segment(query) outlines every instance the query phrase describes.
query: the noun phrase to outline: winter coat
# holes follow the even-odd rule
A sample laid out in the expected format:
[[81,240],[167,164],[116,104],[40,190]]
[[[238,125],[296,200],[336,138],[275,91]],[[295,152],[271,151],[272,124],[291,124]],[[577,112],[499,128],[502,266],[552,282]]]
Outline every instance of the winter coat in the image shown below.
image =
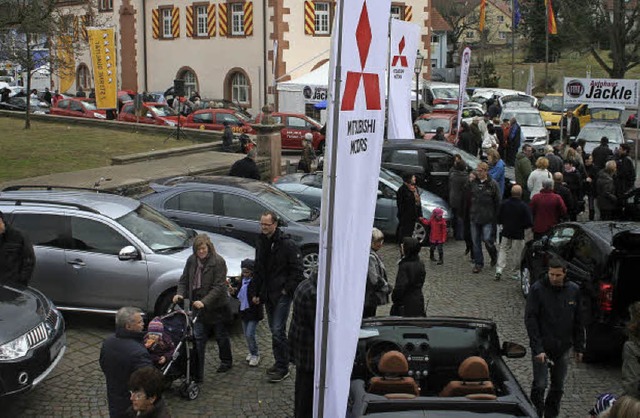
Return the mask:
[[491,166],[488,173],[491,178],[496,181],[500,191],[500,197],[504,196],[505,180],[505,165],[504,160],[500,159],[492,166]]
[[260,172],[255,161],[251,158],[247,156],[235,162],[230,169],[229,176],[241,177],[246,178],[260,180],[261,178]]
[[449,174],[449,204],[450,208],[456,210],[457,213],[463,209],[464,205],[464,189],[467,185],[469,176],[466,170],[459,170],[452,168]]
[[303,148],[300,160],[299,159],[298,169],[306,173],[310,173],[313,163],[316,159],[316,155],[314,150],[311,144],[303,145]]
[[516,155],[515,172],[515,179],[516,183],[520,185],[524,188],[528,189],[527,182],[528,178],[532,171],[532,165],[530,159],[523,153],[521,152]]
[[636,171],[634,167],[632,159],[628,156],[620,158],[617,162],[617,171],[616,175],[618,182],[620,191],[619,195],[622,196],[627,192],[632,189],[635,185],[636,177]]
[[5,232],[0,235],[0,284],[4,284],[19,283],[27,287],[32,276],[36,260],[32,244],[26,236],[18,230],[9,226],[5,221]]
[[544,233],[560,222],[561,219],[567,216],[567,209],[561,197],[552,190],[547,189],[543,189],[531,199],[530,205],[533,217],[533,232],[538,233]]
[[624,343],[622,354],[622,384],[624,392],[623,395],[632,396],[636,398],[640,398],[640,341],[637,339],[632,337]]
[[470,219],[472,223],[481,224],[492,224],[496,222],[501,198],[498,184],[489,177],[483,183],[478,179],[470,183],[471,198]]
[[600,145],[594,149],[592,153],[593,163],[596,167],[598,171],[603,169],[607,160],[611,159],[613,157],[613,153],[611,149],[606,145]]
[[153,409],[145,413],[138,414],[138,412],[133,410],[132,405],[128,408],[126,416],[130,418],[171,418],[171,415],[164,399],[165,398],[160,397],[156,402]]
[[533,226],[533,219],[531,210],[527,204],[520,199],[511,197],[511,198],[501,203],[497,223],[503,225],[502,232],[502,237],[511,239],[522,240],[524,239],[524,231]]
[[317,275],[313,274],[311,277],[303,281],[295,291],[292,304],[292,313],[288,336],[290,356],[291,360],[296,366],[297,370],[309,372],[313,372],[315,367],[315,359],[314,355],[315,349],[315,325],[317,298]]
[[128,382],[132,373],[138,369],[147,366],[153,366],[150,354],[142,343],[143,332],[135,332],[122,328],[118,328],[115,334],[104,340],[101,349],[99,362],[106,379],[110,418],[126,416],[127,409],[131,404]]
[[472,123],[469,125],[471,134],[471,140],[470,144],[469,153],[474,156],[478,156],[478,153],[482,145],[483,135],[481,131],[479,126]]
[[551,356],[560,356],[573,346],[575,352],[581,353],[585,352],[585,334],[580,300],[581,298],[579,285],[567,280],[562,287],[554,288],[550,283],[547,276],[543,279],[536,281],[531,287],[526,303],[525,314],[525,324],[529,338],[532,355],[535,356],[543,352]]
[[[259,292],[259,284],[257,279],[252,278],[247,288],[247,297],[249,305],[247,309],[239,311],[240,318],[245,321],[261,321],[264,317],[264,311],[262,302],[258,304],[254,304],[252,301],[253,297],[259,297],[258,290]],[[241,277],[237,280],[232,280],[231,285],[234,289],[233,295],[237,300],[238,296],[238,293],[242,287],[242,284],[244,277]]]
[[154,342],[148,341],[148,337],[149,333],[147,333],[143,339],[143,343],[149,352],[153,363],[159,365],[162,357],[166,358],[165,359],[165,365],[172,355],[175,347],[173,342],[170,336],[166,333],[162,333],[160,339]]
[[553,175],[554,173],[563,171],[563,160],[557,155],[553,153],[550,153],[545,155],[549,163],[547,170]]
[[579,171],[576,169],[572,171],[565,171],[563,174],[563,178],[565,183],[567,187],[570,191],[576,202],[580,200],[584,197],[583,186],[583,177]]
[[527,188],[530,192],[531,199],[542,189],[542,182],[545,180],[549,180],[553,181],[552,175],[547,169],[543,169],[537,168],[531,172],[528,178],[527,183]]
[[398,189],[396,193],[397,199],[396,198],[397,210],[397,217],[399,221],[401,234],[405,231],[413,230],[413,226],[418,219],[423,216],[422,211],[422,206],[416,202],[415,196],[413,191],[411,191],[407,185],[403,183]]
[[471,154],[475,148],[476,154],[471,155],[477,155],[477,149],[474,144],[475,142],[474,137],[470,130],[467,129],[462,131],[459,136],[459,140],[457,146],[457,147]]
[[[596,189],[596,185],[598,174],[598,170],[592,163],[591,165],[585,166],[585,170],[587,177],[583,180],[585,180],[583,184],[585,194],[595,196]],[[591,178],[592,182],[587,182],[586,179],[587,178]]]
[[271,238],[261,233],[256,244],[256,251],[254,277],[259,280],[259,294],[262,302],[276,304],[283,293],[292,297],[299,283],[304,279],[301,253],[294,241],[278,227]]
[[609,173],[604,170],[599,172],[596,184],[596,191],[598,208],[602,211],[612,211],[617,209],[617,197],[615,193],[615,186],[613,177]]
[[419,243],[418,249],[404,247],[405,256],[400,260],[394,289],[392,293],[392,297],[393,305],[391,311],[391,315],[396,315],[408,317],[415,317],[426,316],[423,293],[423,287],[426,275],[424,264],[419,257]]
[[426,220],[426,222],[430,227],[430,232],[429,239],[430,243],[435,244],[442,244],[446,242],[447,238],[447,225],[446,221],[443,217],[437,218],[433,212],[429,220]]
[[554,192],[561,197],[565,205],[567,211],[567,215],[571,215],[576,213],[576,202],[569,188],[563,184],[555,181],[554,186]]
[[204,305],[201,319],[205,324],[209,324],[230,319],[229,297],[226,280],[227,272],[227,268],[225,260],[218,254],[210,248],[209,255],[205,260],[203,270],[201,276],[201,287],[196,289],[191,290],[191,284],[195,277],[197,265],[197,257],[194,253],[188,258],[182,275],[178,282],[177,295],[187,298],[192,302],[201,301]]
[[364,304],[365,308],[371,308],[386,304],[389,302],[389,294],[391,293],[391,289],[388,283],[386,269],[378,254],[374,251],[370,250],[367,274],[367,279],[365,293],[365,299]]

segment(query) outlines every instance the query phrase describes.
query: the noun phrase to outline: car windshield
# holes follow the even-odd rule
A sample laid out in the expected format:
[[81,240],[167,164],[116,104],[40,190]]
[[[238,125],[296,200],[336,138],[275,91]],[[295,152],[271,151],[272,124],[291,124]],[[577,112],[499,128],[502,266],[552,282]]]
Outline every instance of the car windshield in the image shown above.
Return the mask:
[[175,224],[168,219],[145,204],[141,204],[136,210],[132,211],[116,220],[120,224],[132,233],[152,250],[157,252],[169,249],[174,249],[185,248],[189,244],[190,235],[188,231]]
[[605,126],[607,125],[593,126],[585,125],[580,131],[578,139],[583,139],[587,142],[591,142],[600,143],[601,137],[607,137],[610,144],[621,144],[623,141],[622,134],[622,130],[616,126]]
[[563,112],[563,109],[574,110],[578,105],[570,105],[563,107],[563,96],[544,96],[540,101],[537,108],[541,111],[552,112]]
[[312,220],[317,216],[315,211],[304,203],[297,199],[275,188],[267,188],[257,194],[258,198],[267,204],[275,208],[276,212],[280,213],[286,218],[294,222]]
[[607,121],[620,122],[621,120],[623,109],[611,108],[596,108],[592,107],[590,110],[591,119],[594,120]]
[[544,122],[541,117],[539,113],[522,113],[505,111],[502,115],[501,119],[508,119],[515,118],[520,126],[539,127],[545,127]]
[[323,176],[321,172],[317,173],[310,173],[302,175],[300,179],[300,183],[307,186],[318,188],[322,188],[323,178]]
[[97,108],[95,104],[95,102],[85,101],[83,101],[84,105],[84,107],[88,110],[93,111],[97,110]]
[[457,99],[458,97],[458,89],[453,87],[437,87],[439,88],[432,87],[433,94],[435,99]]
[[156,105],[154,106],[148,106],[148,107],[155,115],[160,117],[175,116],[176,114],[174,110],[167,105]]
[[435,133],[438,127],[444,127],[444,133],[449,133],[450,131],[451,120],[448,118],[432,118],[430,119],[419,119],[415,122],[423,133]]

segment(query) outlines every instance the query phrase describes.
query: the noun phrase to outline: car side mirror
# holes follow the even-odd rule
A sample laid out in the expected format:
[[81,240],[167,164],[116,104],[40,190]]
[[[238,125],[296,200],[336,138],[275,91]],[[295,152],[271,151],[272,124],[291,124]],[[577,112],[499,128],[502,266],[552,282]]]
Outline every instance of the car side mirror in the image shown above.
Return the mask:
[[137,249],[133,246],[126,246],[119,251],[118,258],[122,261],[135,260],[139,258],[139,254]]
[[501,352],[502,355],[508,358],[523,358],[526,354],[526,348],[520,344],[512,342],[503,342]]
[[278,226],[281,227],[287,227],[288,225],[288,223],[284,220],[280,219],[278,223]]

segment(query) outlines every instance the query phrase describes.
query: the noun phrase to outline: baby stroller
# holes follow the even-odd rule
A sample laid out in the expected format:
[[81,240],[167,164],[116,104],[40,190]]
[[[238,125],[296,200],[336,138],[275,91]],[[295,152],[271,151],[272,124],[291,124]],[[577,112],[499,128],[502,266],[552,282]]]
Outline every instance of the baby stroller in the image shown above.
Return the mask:
[[161,317],[160,320],[163,324],[165,333],[169,336],[174,344],[174,350],[168,362],[160,367],[169,385],[176,380],[182,379],[179,389],[180,395],[189,400],[195,400],[199,394],[199,386],[194,380],[192,374],[192,367],[194,367],[193,358],[195,350],[195,344],[193,336],[193,327],[198,319],[198,314],[191,318],[191,314],[178,307],[174,304],[167,314]]

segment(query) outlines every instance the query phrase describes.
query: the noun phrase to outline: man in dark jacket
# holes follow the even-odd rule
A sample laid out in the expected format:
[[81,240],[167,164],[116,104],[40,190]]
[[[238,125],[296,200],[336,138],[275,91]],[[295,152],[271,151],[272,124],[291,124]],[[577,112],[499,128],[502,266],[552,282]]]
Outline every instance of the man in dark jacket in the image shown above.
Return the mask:
[[314,272],[296,288],[293,299],[292,318],[289,332],[290,354],[292,361],[296,367],[296,373],[294,403],[294,418],[305,418],[313,416],[314,378],[314,363],[315,327],[317,292],[317,273]]
[[105,340],[102,345],[99,362],[106,379],[110,418],[126,417],[126,412],[130,405],[130,394],[128,390],[129,378],[134,371],[145,366],[153,366],[150,354],[142,343],[144,324],[141,312],[138,308],[130,307],[123,307],[116,313],[116,333]]
[[521,200],[523,191],[521,186],[516,184],[511,189],[511,198],[501,203],[498,215],[498,224],[503,225],[499,252],[495,276],[495,280],[500,280],[511,253],[513,272],[515,276],[519,271],[519,258],[524,245],[524,238],[525,230],[533,226],[532,214],[528,205]]
[[27,287],[32,276],[35,265],[35,256],[33,248],[28,238],[19,231],[6,224],[4,215],[0,210],[0,284],[9,284],[18,283]]
[[533,169],[532,167],[531,157],[533,154],[533,149],[531,145],[527,144],[522,146],[522,151],[516,155],[515,172],[515,182],[523,187],[523,193],[527,186],[527,180]]
[[464,209],[465,203],[464,199],[465,195],[465,188],[468,182],[468,174],[466,164],[461,159],[456,161],[449,173],[449,203],[453,216],[452,224],[453,226],[454,236],[456,240],[464,240]]
[[548,169],[549,173],[553,174],[557,172],[562,172],[563,168],[563,161],[559,156],[555,154],[553,146],[547,145],[545,148],[545,156],[549,162]]
[[260,180],[261,176],[259,170],[255,161],[257,154],[257,148],[252,148],[245,157],[235,162],[230,169],[229,176],[233,176],[246,178]]
[[565,116],[563,116],[561,124],[562,125],[565,142],[567,143],[571,142],[569,138],[575,138],[579,135],[580,129],[580,122],[578,118],[574,116],[572,111],[568,110]]
[[415,223],[423,216],[420,195],[416,183],[415,175],[409,173],[403,174],[403,183],[398,189],[396,193],[397,215],[399,225],[398,242],[401,243],[403,237],[412,237],[415,226]]
[[478,164],[477,169],[478,176],[476,180],[470,184],[471,200],[470,216],[473,247],[474,264],[473,273],[479,273],[483,267],[484,263],[482,248],[483,241],[491,259],[491,265],[495,267],[497,260],[497,250],[495,244],[495,229],[501,197],[498,184],[488,176],[488,165],[483,162]]
[[233,133],[229,122],[226,119],[223,123],[224,128],[222,138],[222,148],[223,152],[234,152],[233,145]]
[[[525,309],[525,324],[529,338],[533,359],[533,380],[530,398],[540,417],[553,418],[558,416],[563,389],[569,363],[569,352],[573,345],[576,361],[581,362],[585,346],[585,336],[580,299],[580,287],[571,281],[566,281],[566,267],[562,261],[552,258],[549,263],[548,277],[536,282],[531,286]],[[551,384],[545,401],[545,393],[549,371]]]
[[617,194],[621,197],[635,187],[636,176],[636,172],[633,161],[629,155],[630,151],[630,146],[627,144],[621,144],[618,150],[617,169],[617,176],[619,188],[619,193]]
[[615,161],[611,160],[606,162],[605,168],[598,173],[596,184],[596,189],[597,203],[600,213],[600,220],[614,220],[616,209],[617,211],[617,196],[615,192],[615,187],[614,178],[617,169],[617,165]]
[[534,239],[539,239],[544,235],[554,226],[559,223],[561,219],[567,215],[567,210],[563,200],[558,194],[554,193],[552,180],[543,180],[541,191],[532,198],[530,204],[534,221],[533,226]]
[[565,184],[563,180],[563,175],[560,171],[553,174],[554,185],[553,187],[555,193],[559,195],[562,199],[564,203],[567,210],[567,216],[570,220],[575,221],[576,213],[576,203],[574,198],[569,188]]
[[280,382],[289,376],[289,348],[287,338],[286,326],[293,295],[303,277],[302,257],[299,249],[290,237],[285,235],[279,227],[279,220],[277,215],[271,212],[265,212],[260,219],[261,233],[256,245],[255,267],[254,276],[260,283],[260,296],[254,299],[254,303],[264,303],[266,309],[269,326],[272,334],[272,347],[275,360],[275,365],[268,369],[267,373],[271,382]]
[[521,129],[515,117],[514,117],[509,120],[510,126],[507,148],[506,162],[508,166],[515,166],[515,161],[516,155],[520,147],[521,139]]
[[598,172],[604,168],[606,161],[612,158],[613,154],[612,150],[608,146],[609,141],[607,137],[602,137],[599,146],[592,151],[593,163],[596,168]]

